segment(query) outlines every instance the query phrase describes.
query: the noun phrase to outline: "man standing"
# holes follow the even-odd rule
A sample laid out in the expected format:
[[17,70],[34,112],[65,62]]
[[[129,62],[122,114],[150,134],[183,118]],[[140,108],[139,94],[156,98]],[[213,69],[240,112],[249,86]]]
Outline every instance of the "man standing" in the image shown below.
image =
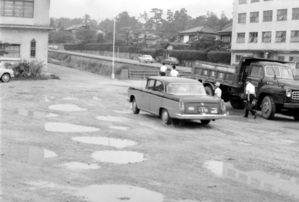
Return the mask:
[[251,80],[248,79],[246,82],[245,94],[247,103],[246,104],[245,108],[245,113],[244,117],[248,118],[249,110],[254,117],[255,120],[256,118],[256,113],[253,109],[252,102],[255,97],[255,87],[252,83],[251,85]]
[[176,69],[176,66],[174,65],[173,64],[172,69],[170,73],[170,76],[173,77],[178,77],[179,73]]
[[217,97],[221,98],[222,94],[222,90],[220,88],[220,83],[218,82],[215,83],[215,88],[214,95]]
[[167,66],[165,66],[165,63],[162,63],[162,66],[160,68],[160,76],[166,76]]

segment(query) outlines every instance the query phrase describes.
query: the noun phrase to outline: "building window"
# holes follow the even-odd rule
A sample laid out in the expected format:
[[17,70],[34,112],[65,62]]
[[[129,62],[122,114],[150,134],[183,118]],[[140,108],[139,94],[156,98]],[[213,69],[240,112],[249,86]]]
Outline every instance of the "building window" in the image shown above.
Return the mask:
[[33,40],[31,40],[30,47],[30,57],[36,57],[36,42],[33,38]]
[[7,46],[4,51],[5,52],[3,56],[0,56],[0,57],[11,58],[20,58],[20,45],[18,44],[11,44]]
[[246,13],[241,13],[239,14],[238,15],[238,23],[246,23]]
[[20,17],[31,18],[33,18],[34,4],[34,0],[0,0],[0,16]]
[[289,61],[292,62],[299,62],[299,57],[289,57]]
[[276,41],[275,39],[276,43],[281,43],[286,42],[286,31],[277,31],[276,34]]
[[263,21],[266,22],[272,21],[272,17],[273,11],[264,11],[263,14]]
[[221,41],[227,43],[231,42],[231,37],[229,36],[222,36],[221,39]]
[[250,15],[250,20],[251,24],[253,22],[259,22],[259,12],[251,12]]
[[293,20],[299,20],[299,8],[293,8],[293,12],[292,17]]
[[263,32],[262,37],[262,42],[265,43],[270,43],[271,41],[271,36],[272,38],[271,32]]
[[297,31],[291,31],[291,42],[299,42],[299,30],[295,30]]
[[251,3],[259,2],[259,0],[251,0]]
[[246,4],[247,2],[247,0],[239,0],[239,4]]
[[237,62],[239,62],[241,59],[242,55],[236,55],[235,60]]
[[277,21],[286,21],[287,19],[287,9],[279,9],[281,10],[277,10]]
[[285,61],[285,57],[283,56],[278,56],[278,60],[283,61]]
[[237,43],[245,43],[245,33],[237,33]]
[[258,32],[250,32],[249,35],[249,43],[257,43],[258,41]]

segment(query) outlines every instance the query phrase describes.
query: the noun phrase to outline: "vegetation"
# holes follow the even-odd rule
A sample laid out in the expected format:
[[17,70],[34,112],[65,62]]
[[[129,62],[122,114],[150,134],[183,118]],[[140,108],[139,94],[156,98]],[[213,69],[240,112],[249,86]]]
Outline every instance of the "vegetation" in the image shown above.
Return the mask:
[[33,61],[21,60],[21,61],[11,66],[11,68],[14,72],[15,78],[28,79],[43,79],[42,72],[45,65],[44,62],[40,61]]

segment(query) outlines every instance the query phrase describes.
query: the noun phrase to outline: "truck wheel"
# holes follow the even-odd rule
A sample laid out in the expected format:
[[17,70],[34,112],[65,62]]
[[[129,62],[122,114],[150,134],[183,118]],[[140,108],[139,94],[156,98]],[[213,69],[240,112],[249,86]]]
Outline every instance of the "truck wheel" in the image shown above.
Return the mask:
[[271,96],[267,96],[263,99],[261,108],[262,114],[262,116],[266,119],[273,119],[276,111],[276,106],[274,102],[272,97]]
[[136,99],[134,97],[132,104],[132,110],[134,114],[139,114],[140,110],[137,105]]
[[213,96],[214,94],[214,93],[211,87],[210,86],[206,86],[204,87],[207,94],[208,95]]
[[230,102],[231,106],[235,109],[244,109],[245,105],[244,101],[241,99],[231,99]]
[[293,115],[294,119],[297,121],[299,121],[299,111],[296,111]]
[[201,123],[204,125],[206,125],[210,123],[210,120],[201,120]]
[[163,109],[161,113],[161,118],[164,124],[169,125],[172,123],[172,119],[169,115],[168,111],[165,109]]
[[9,82],[10,78],[10,75],[6,73],[2,75],[1,79],[4,83]]

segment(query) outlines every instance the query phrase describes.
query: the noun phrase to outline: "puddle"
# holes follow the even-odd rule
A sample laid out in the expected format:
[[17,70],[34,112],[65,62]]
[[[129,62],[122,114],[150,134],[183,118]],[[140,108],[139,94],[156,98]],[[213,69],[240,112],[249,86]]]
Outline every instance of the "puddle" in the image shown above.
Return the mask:
[[53,105],[49,106],[49,109],[60,111],[85,111],[88,109],[78,107],[77,105],[69,104],[60,104],[56,105]]
[[48,158],[52,158],[58,156],[53,152],[42,148],[31,146],[23,146],[16,145],[12,146],[2,146],[1,149],[1,154],[5,156],[17,158],[22,158],[30,160],[36,160]]
[[129,129],[127,127],[119,126],[109,126],[109,128],[117,130],[121,130],[124,131]]
[[88,144],[95,144],[100,145],[109,146],[117,148],[124,148],[124,147],[136,145],[137,143],[133,141],[122,139],[111,138],[103,137],[73,137],[72,140]]
[[32,111],[24,109],[18,109],[18,114],[22,116],[26,116],[31,117],[37,119],[41,119],[45,118],[46,113],[44,112]]
[[51,132],[93,132],[101,130],[99,128],[83,126],[79,125],[72,124],[66,123],[64,123],[50,122],[45,124],[45,130]]
[[70,97],[67,97],[63,98],[63,100],[79,100],[76,98]]
[[101,100],[101,99],[95,96],[92,98],[95,100]]
[[58,117],[59,115],[58,114],[50,113],[48,115],[47,113],[45,117],[50,118],[54,117]]
[[19,92],[15,94],[26,95],[33,95],[29,92]]
[[126,114],[131,114],[133,112],[131,111],[126,111],[114,110],[115,113]]
[[115,122],[120,122],[129,121],[130,119],[124,117],[110,116],[97,116],[96,119],[104,121]]
[[164,196],[162,194],[139,187],[132,186],[128,185],[115,185],[110,184],[106,185],[93,185],[83,188],[78,191],[77,195],[83,197],[92,202],[118,202],[122,201],[137,202],[161,202],[164,200]]
[[90,106],[96,106],[93,104],[87,104]]
[[290,140],[280,139],[282,140],[278,140],[268,141],[271,143],[284,145],[288,145],[298,143],[296,141]]
[[237,145],[246,146],[251,146],[253,144],[248,143],[240,142],[236,144],[239,144]]
[[70,162],[68,163],[62,164],[62,166],[63,166],[70,170],[89,170],[98,169],[101,167],[96,164],[89,164],[78,162]]
[[127,164],[141,162],[147,159],[144,158],[144,154],[131,151],[98,151],[96,152],[95,152],[91,155],[93,159],[97,160],[97,161],[110,163],[123,164]]
[[204,167],[206,168],[218,177],[227,178],[261,189],[265,191],[276,192],[279,194],[292,196],[299,199],[299,178],[289,176],[278,173],[274,174],[272,173],[268,173],[261,171],[250,170],[246,168],[239,166],[235,166],[232,164],[226,163],[219,161],[208,161],[204,163]]

